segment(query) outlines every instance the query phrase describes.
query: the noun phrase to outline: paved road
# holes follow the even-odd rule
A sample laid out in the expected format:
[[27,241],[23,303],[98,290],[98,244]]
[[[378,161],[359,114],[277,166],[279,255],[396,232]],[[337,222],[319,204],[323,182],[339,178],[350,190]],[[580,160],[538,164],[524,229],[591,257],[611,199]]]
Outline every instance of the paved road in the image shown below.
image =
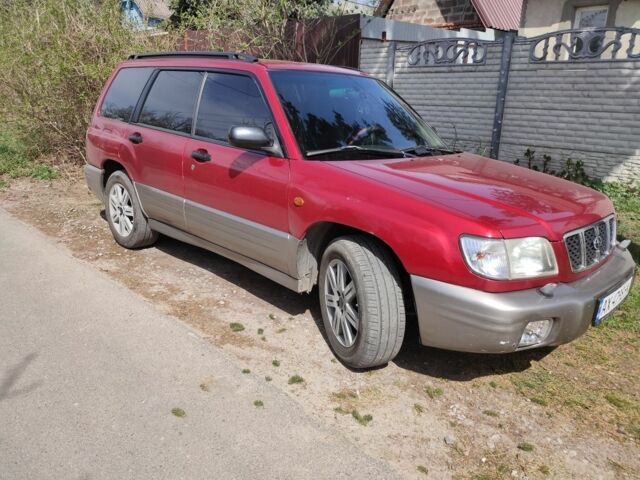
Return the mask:
[[[242,367],[178,320],[158,313],[151,304],[70,255],[65,249],[0,210],[0,479],[119,479],[346,478],[395,478],[386,465],[367,456],[335,432],[327,430],[305,415],[295,402],[263,379],[240,373]],[[187,415],[181,419],[170,413],[174,407],[183,408]],[[200,384],[210,379],[210,392],[202,391]],[[256,398],[264,401],[264,408],[254,408]]]

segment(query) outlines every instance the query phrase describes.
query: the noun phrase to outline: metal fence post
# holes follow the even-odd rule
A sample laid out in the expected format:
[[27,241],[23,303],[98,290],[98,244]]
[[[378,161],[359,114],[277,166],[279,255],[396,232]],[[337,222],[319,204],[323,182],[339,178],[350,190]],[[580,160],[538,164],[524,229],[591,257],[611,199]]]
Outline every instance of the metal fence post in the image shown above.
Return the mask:
[[515,32],[507,32],[503,39],[502,53],[500,71],[497,92],[491,143],[490,157],[496,159],[498,155],[502,128],[506,95],[511,61],[512,49],[515,36]]
[[389,46],[389,52],[387,57],[386,74],[386,82],[389,87],[393,87],[393,83],[395,74],[395,63],[396,45],[396,41],[390,41]]

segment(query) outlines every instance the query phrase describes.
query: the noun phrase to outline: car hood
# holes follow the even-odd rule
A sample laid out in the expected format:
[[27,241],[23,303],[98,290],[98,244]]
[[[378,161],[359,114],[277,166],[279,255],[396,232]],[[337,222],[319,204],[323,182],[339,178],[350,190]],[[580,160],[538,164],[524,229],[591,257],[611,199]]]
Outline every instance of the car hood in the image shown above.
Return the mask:
[[507,163],[468,153],[450,155],[397,159],[329,162],[335,167],[409,193],[413,196],[477,221],[487,228],[496,229],[506,238],[533,235],[543,235],[552,240],[561,240],[564,233],[593,222],[613,212],[613,206],[606,196],[592,189],[549,175]]

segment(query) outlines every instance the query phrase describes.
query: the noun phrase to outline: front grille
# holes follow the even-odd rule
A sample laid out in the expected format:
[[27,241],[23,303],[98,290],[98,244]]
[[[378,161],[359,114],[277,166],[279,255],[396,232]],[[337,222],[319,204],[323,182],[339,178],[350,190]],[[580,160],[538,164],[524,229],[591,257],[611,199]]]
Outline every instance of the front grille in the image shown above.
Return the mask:
[[586,227],[567,233],[564,238],[572,270],[575,272],[583,270],[592,266],[603,260],[612,250],[615,244],[616,234],[616,225],[615,218],[613,215]]

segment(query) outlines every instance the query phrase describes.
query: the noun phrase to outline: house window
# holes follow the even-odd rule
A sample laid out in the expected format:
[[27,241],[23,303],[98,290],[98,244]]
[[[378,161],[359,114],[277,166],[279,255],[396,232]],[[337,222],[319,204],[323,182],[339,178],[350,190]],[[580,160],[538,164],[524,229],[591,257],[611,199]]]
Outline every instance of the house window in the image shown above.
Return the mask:
[[574,24],[574,28],[578,29],[593,28],[602,28],[606,26],[606,24],[608,13],[608,5],[601,5],[597,6],[581,7],[576,8]]

